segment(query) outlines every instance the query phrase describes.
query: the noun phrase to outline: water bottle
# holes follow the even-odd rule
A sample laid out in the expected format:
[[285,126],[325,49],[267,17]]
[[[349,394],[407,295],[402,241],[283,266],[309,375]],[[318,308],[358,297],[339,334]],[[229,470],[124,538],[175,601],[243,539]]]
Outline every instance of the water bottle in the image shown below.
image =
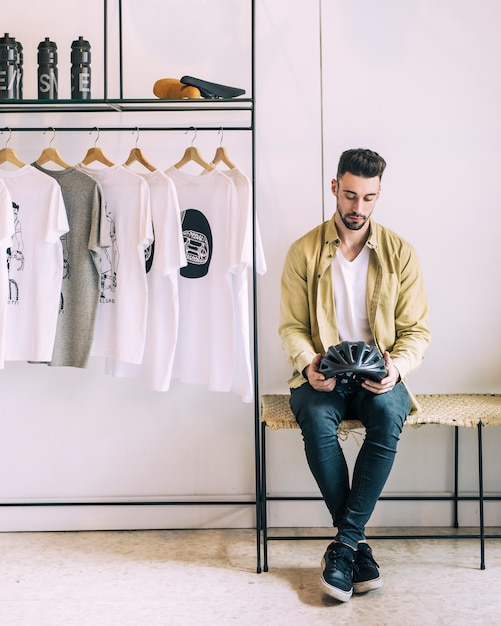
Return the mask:
[[85,100],[91,98],[91,69],[90,64],[91,58],[90,45],[88,41],[84,40],[82,36],[79,36],[78,40],[73,41],[71,45],[71,99]]
[[40,42],[38,46],[38,99],[43,100],[52,100],[57,99],[58,91],[57,49],[57,45],[46,37],[44,41]]
[[18,50],[15,38],[11,37],[6,32],[4,36],[0,38],[0,100],[5,100],[18,99],[18,80],[17,76],[18,68]]
[[18,41],[16,45],[17,45],[17,95],[18,99],[23,99],[23,48],[22,44]]

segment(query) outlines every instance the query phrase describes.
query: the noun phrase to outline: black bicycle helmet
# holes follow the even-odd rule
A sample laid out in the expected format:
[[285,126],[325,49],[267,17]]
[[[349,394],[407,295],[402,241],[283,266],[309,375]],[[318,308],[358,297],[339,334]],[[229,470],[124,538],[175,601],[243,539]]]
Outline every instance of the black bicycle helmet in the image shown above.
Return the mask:
[[370,379],[378,381],[386,377],[387,373],[384,359],[377,347],[369,345],[362,341],[356,342],[345,341],[335,346],[331,346],[321,360],[319,370],[327,378],[336,377],[338,383],[344,385],[346,389],[353,389],[359,386],[364,379]]

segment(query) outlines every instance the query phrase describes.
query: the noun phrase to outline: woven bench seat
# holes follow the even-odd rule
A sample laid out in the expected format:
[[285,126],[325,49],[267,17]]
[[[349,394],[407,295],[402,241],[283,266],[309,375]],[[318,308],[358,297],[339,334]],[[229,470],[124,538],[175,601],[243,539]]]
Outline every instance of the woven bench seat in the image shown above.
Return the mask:
[[[480,538],[480,569],[485,569],[485,535],[484,512],[482,431],[485,426],[501,426],[501,394],[422,394],[416,396],[421,409],[418,413],[408,417],[406,421],[406,427],[418,427],[430,424],[453,427],[454,433],[454,492],[449,496],[381,496],[380,500],[450,500],[454,505],[454,527],[459,529],[458,516],[458,502],[463,499],[476,499],[479,504],[479,532],[475,534],[435,535],[423,535],[418,538]],[[325,536],[317,537],[288,536],[278,534],[268,535],[267,502],[283,500],[321,500],[321,496],[303,496],[295,495],[279,496],[267,494],[266,445],[266,430],[299,429],[299,426],[290,408],[289,402],[290,394],[265,394],[260,397],[261,447],[260,491],[262,504],[260,525],[262,529],[264,549],[264,571],[268,571],[268,541],[276,539],[329,539]],[[478,466],[478,496],[466,497],[459,494],[458,478],[459,458],[458,434],[461,427],[476,428],[477,434]],[[356,420],[346,420],[340,423],[339,435],[342,440],[352,431],[363,428],[362,423]],[[408,535],[379,535],[375,538],[407,539],[415,537]],[[501,538],[501,535],[488,535],[489,538]],[[489,498],[501,500],[501,495]]]
[[[450,426],[477,427],[480,423],[484,426],[490,426],[501,425],[501,394],[421,394],[416,397],[421,408],[420,412],[408,417],[406,421],[406,426],[418,426],[426,424],[436,424]],[[261,419],[270,429],[275,430],[286,428],[299,428],[289,405],[289,394],[266,394],[261,396]],[[344,431],[363,428],[362,424],[354,419],[341,422],[340,430]]]

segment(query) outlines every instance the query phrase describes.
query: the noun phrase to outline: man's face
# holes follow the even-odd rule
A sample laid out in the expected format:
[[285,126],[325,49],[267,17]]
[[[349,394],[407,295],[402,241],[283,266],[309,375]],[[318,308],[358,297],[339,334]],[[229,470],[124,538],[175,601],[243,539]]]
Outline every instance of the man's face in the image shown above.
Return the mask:
[[362,229],[370,217],[373,211],[381,190],[379,177],[367,178],[356,176],[350,173],[346,173],[337,180],[333,179],[331,187],[333,193],[337,199],[337,212],[343,224],[350,230],[358,230]]

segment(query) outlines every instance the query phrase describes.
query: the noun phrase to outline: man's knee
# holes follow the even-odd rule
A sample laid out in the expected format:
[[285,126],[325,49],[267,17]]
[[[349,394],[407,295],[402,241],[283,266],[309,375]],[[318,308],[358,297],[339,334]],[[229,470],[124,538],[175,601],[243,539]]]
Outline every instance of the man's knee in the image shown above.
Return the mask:
[[398,404],[392,401],[388,402],[382,397],[387,394],[383,394],[374,397],[368,404],[367,402],[361,413],[360,418],[365,427],[367,440],[390,449],[395,449],[404,426],[408,411],[406,403]]
[[309,385],[305,384],[299,389],[292,390],[290,403],[291,409],[302,431],[304,437],[314,437],[337,436],[337,429],[342,417],[341,418],[342,411],[337,405],[334,399],[330,393],[314,391]]
[[367,421],[365,426],[366,430],[366,438],[370,441],[382,445],[391,449],[396,449],[396,445],[400,437],[405,420],[402,416],[383,412],[373,416],[373,419]]

